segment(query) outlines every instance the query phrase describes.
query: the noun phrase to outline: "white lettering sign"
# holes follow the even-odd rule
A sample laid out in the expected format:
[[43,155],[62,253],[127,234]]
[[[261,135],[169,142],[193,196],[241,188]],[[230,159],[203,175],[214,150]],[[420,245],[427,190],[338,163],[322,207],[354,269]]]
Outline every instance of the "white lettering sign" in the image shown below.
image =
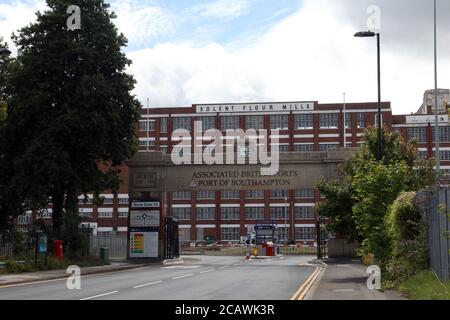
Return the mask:
[[[427,124],[429,123],[434,124],[435,122],[435,115],[416,115],[412,116],[406,116],[406,124]],[[439,115],[438,118],[439,123],[448,123],[449,119],[448,115]]]
[[314,111],[314,102],[290,102],[288,103],[268,103],[240,104],[214,104],[196,105],[196,109],[197,113],[233,113],[240,112],[238,113],[247,112],[264,112],[291,111]]

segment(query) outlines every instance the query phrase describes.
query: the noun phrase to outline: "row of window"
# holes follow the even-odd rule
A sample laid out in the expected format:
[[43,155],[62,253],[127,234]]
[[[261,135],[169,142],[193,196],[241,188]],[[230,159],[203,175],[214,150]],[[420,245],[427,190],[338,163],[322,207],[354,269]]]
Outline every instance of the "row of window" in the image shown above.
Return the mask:
[[[302,189],[295,190],[295,198],[315,198],[315,189],[306,188]],[[221,193],[221,199],[240,199],[240,190],[222,190]],[[289,198],[289,190],[270,190],[270,199],[282,199]],[[197,199],[204,200],[212,200],[216,198],[216,191],[207,191],[203,190],[201,191],[197,191]],[[252,190],[250,191],[245,191],[245,199],[264,199],[264,190]],[[172,193],[173,200],[189,200],[193,197],[190,191],[178,191]]]
[[[240,207],[221,207],[220,210],[221,220],[240,220]],[[312,206],[303,206],[301,207],[294,207],[294,213],[295,219],[301,220],[304,219],[314,219],[314,210]],[[245,207],[245,219],[250,220],[263,220],[265,208],[263,207]],[[203,208],[199,207],[196,210],[197,220],[216,220],[216,209],[212,207]],[[172,214],[174,218],[181,220],[191,220],[192,216],[192,208],[188,207],[183,207],[181,208],[172,208]],[[289,219],[289,207],[270,207],[270,215],[271,219]]]
[[[269,115],[270,130],[289,130],[289,117],[286,113],[281,115]],[[325,113],[319,115],[319,124],[321,128],[339,128],[339,113]],[[313,129],[313,114],[294,114],[294,129]],[[239,116],[221,116],[221,130],[237,130],[241,128]],[[245,129],[264,129],[264,116],[260,115],[249,115],[245,117]],[[173,117],[173,130],[182,129],[191,131],[192,127],[192,117]],[[202,122],[202,131],[204,131],[216,128],[216,117],[212,116],[200,116],[195,120]],[[138,128],[142,131],[156,131],[155,119],[147,121],[141,121]],[[357,128],[365,128],[365,113],[357,113]],[[167,133],[167,126],[168,118],[160,118],[160,132]],[[350,127],[352,113],[346,113],[345,119],[346,127]]]
[[[407,128],[407,135],[408,141],[415,139],[420,143],[424,143],[427,142],[426,132],[426,128],[424,127],[410,127],[412,128]],[[439,127],[439,141],[444,142],[450,142],[450,127]],[[435,129],[433,126],[432,131],[432,140],[434,143],[435,139]]]
[[[295,240],[300,241],[310,241],[315,240],[315,227],[295,227]],[[225,227],[221,229],[221,241],[240,241],[240,228]],[[287,239],[289,232],[289,228],[276,228],[276,236],[280,239]]]
[[[93,204],[93,199],[91,198],[79,198],[78,200],[78,204]],[[102,204],[105,205],[113,205],[114,203],[114,199],[112,198],[104,198]],[[129,202],[129,198],[125,198],[119,197],[117,203],[120,204],[128,204]]]
[[[38,214],[36,215],[37,219],[51,219],[52,217],[52,213],[50,212],[45,212],[45,211]],[[98,218],[113,218],[113,212],[98,212],[97,215]],[[86,219],[91,219],[93,216],[92,212],[81,212],[80,211],[79,216]],[[117,215],[118,218],[128,218],[128,212],[118,212]]]

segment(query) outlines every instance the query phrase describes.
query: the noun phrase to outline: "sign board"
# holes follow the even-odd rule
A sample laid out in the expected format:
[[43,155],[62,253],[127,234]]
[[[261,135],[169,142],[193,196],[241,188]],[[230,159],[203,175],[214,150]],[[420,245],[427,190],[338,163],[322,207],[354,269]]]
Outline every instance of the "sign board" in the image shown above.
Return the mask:
[[37,248],[37,252],[40,253],[47,253],[47,246],[48,240],[47,235],[43,234],[38,234]]
[[153,211],[141,210],[143,211],[130,211],[130,227],[159,227],[160,225],[160,212],[159,210]]
[[212,104],[196,105],[196,113],[237,113],[235,112],[243,113],[260,112],[295,111],[314,111],[314,102],[287,102],[285,103],[259,103],[237,104]]
[[133,208],[159,208],[160,206],[160,202],[158,201],[132,201],[131,206]]
[[151,232],[141,231],[136,231],[134,232],[130,232],[130,243],[129,254],[130,258],[158,258],[158,232],[156,231]]
[[[411,116],[406,116],[406,124],[429,124],[427,123],[434,124],[435,122],[435,115],[415,115]],[[438,118],[439,123],[445,124],[449,122],[449,116],[447,115],[439,115]]]
[[152,172],[148,173],[137,173],[133,175],[133,185],[139,187],[157,188],[157,173],[155,172]]

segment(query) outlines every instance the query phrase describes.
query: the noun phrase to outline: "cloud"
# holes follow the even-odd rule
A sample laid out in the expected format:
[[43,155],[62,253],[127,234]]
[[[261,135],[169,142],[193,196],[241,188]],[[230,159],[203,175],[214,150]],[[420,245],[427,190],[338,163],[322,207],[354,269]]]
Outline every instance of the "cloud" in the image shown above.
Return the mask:
[[3,37],[4,41],[6,41],[11,49],[15,53],[16,50],[14,45],[10,38],[12,33],[36,20],[36,15],[34,14],[38,11],[43,11],[47,8],[44,0],[31,0],[27,1],[14,1],[10,3],[6,3],[0,4],[0,37]]
[[254,1],[255,0],[217,0],[205,4],[201,4],[193,7],[190,11],[194,13],[197,13],[204,17],[217,18],[235,18],[245,14],[249,11]]
[[[169,43],[129,54],[135,64],[130,69],[138,81],[136,92],[143,102],[149,96],[153,106],[185,106],[195,103],[262,101],[317,100],[323,103],[342,101],[342,95],[345,91],[349,102],[377,101],[376,44],[375,39],[358,39],[353,37],[354,32],[366,29],[367,7],[375,1],[365,1],[355,7],[355,2],[347,0],[305,0],[301,9],[296,13],[284,19],[249,45],[236,48],[221,44],[210,44],[200,47],[174,43]],[[423,92],[433,86],[432,36],[424,26],[432,21],[422,0],[409,1],[401,0],[395,2],[382,0],[378,2],[382,10],[382,97],[384,101],[392,101],[394,114],[415,112],[421,104]],[[450,67],[450,60],[445,56],[446,44],[440,46],[441,55],[440,69],[445,70]],[[440,87],[450,87],[450,74],[442,72],[440,76]],[[417,16],[418,22],[417,28],[413,21]],[[449,34],[443,34],[444,39]]]
[[126,36],[130,43],[135,44],[140,44],[150,40],[156,40],[161,37],[172,32],[175,28],[177,20],[175,14],[164,8],[150,3],[134,0],[120,0],[111,3],[111,7],[117,15],[117,19],[113,20],[120,31]]

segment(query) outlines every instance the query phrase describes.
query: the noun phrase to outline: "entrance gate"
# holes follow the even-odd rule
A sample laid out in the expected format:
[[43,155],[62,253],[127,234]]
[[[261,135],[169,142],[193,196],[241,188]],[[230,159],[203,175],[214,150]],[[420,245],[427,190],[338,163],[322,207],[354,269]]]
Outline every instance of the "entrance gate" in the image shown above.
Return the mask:
[[324,259],[328,257],[327,243],[328,239],[328,233],[326,227],[326,222],[323,218],[319,217],[316,224],[317,247],[317,259]]
[[165,259],[172,259],[179,258],[179,232],[178,234],[179,226],[179,222],[175,220],[171,217],[165,217],[164,220],[165,242],[164,243],[165,248],[164,249],[164,255]]

